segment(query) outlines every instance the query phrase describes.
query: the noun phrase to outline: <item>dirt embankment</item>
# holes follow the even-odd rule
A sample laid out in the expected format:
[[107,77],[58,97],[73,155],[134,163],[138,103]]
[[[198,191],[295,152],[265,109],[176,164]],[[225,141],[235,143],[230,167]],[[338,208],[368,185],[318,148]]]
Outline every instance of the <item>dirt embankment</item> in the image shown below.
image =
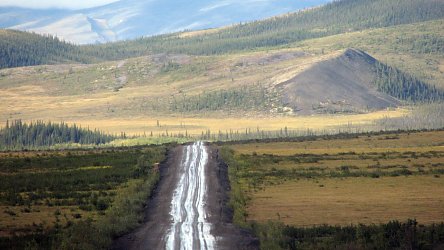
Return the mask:
[[[183,172],[180,166],[183,164],[186,151],[186,146],[178,146],[169,152],[167,162],[160,167],[161,180],[146,208],[144,223],[136,230],[115,240],[112,249],[165,249],[166,243],[166,236],[171,226],[172,220],[170,213],[171,209],[171,202],[177,185]],[[205,209],[208,215],[207,221],[212,224],[211,234],[216,238],[216,249],[258,249],[259,245],[258,240],[251,235],[248,231],[238,228],[231,223],[232,219],[232,210],[228,207],[229,193],[230,189],[227,166],[218,157],[218,149],[207,145],[208,159],[205,174],[207,184],[207,198],[205,204]]]

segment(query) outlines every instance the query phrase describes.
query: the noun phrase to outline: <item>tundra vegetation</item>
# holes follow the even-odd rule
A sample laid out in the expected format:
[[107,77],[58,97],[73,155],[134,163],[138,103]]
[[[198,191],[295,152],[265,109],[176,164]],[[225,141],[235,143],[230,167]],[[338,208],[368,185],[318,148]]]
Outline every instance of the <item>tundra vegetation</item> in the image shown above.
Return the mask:
[[443,203],[444,186],[441,179],[444,172],[443,157],[444,133],[441,129],[434,131],[422,131],[351,134],[340,134],[328,136],[310,136],[291,139],[262,140],[240,143],[232,142],[224,143],[221,149],[221,156],[228,165],[231,187],[230,205],[234,212],[234,221],[239,225],[253,230],[260,239],[262,249],[320,249],[343,248],[374,249],[430,249],[442,246],[444,242]]
[[38,151],[6,152],[0,154],[0,210],[2,214],[0,218],[0,249],[106,249],[113,238],[135,228],[143,219],[142,211],[159,177],[157,164],[164,159],[166,146],[146,146],[142,147],[84,150]]

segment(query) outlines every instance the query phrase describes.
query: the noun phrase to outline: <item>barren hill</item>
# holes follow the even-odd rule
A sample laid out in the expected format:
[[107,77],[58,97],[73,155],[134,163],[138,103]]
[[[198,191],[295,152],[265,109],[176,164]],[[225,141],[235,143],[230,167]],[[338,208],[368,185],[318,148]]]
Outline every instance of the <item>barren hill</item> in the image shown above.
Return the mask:
[[307,70],[299,74],[293,78],[279,85],[283,90],[283,101],[286,106],[292,107],[295,113],[303,114],[316,113],[325,113],[352,112],[385,108],[398,106],[400,104],[398,100],[386,94],[379,92],[374,82],[376,78],[376,72],[375,67],[377,60],[361,50],[353,49],[348,49],[338,57],[317,63]]

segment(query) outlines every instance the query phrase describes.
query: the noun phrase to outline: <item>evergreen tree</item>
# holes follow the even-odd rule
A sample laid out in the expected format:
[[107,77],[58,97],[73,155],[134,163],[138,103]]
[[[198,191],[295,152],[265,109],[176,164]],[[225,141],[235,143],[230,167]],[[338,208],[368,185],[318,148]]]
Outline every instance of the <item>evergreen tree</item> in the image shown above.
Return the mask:
[[115,139],[115,137],[104,133],[98,130],[93,131],[79,127],[75,124],[69,126],[63,122],[59,124],[48,122],[46,123],[42,121],[32,122],[28,124],[24,123],[20,120],[16,120],[11,122],[7,120],[5,128],[0,129],[0,149],[19,149],[26,148],[49,147],[57,144],[66,143],[95,144],[95,145],[107,143]]

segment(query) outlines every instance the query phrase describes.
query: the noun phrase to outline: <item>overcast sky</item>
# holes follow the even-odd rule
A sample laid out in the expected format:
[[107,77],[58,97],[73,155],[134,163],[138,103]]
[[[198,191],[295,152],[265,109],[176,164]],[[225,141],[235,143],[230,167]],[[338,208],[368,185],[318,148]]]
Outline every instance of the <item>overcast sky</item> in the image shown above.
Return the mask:
[[109,3],[119,1],[117,0],[0,0],[0,7],[7,6],[21,7],[42,9],[51,8],[76,9],[79,9],[93,7],[103,5]]
[[[118,1],[120,0],[0,0],[0,7],[9,6],[29,8],[40,9],[56,8],[63,9],[80,9],[94,7]],[[243,1],[241,0],[234,1],[232,0],[218,0],[214,5],[214,7],[222,7],[228,5],[232,2]],[[318,2],[323,0],[294,0],[297,1],[309,3],[311,2],[313,3]],[[278,0],[249,0],[246,2],[261,2],[276,1]]]

